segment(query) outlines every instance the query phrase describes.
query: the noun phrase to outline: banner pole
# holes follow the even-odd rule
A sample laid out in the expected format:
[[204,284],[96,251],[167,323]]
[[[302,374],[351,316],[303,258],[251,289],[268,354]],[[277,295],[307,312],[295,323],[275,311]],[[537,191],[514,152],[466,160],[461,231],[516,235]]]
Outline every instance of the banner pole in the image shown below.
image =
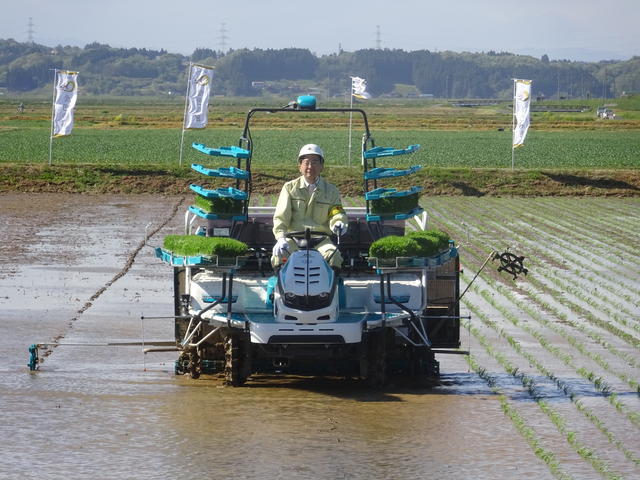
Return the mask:
[[185,125],[186,117],[188,106],[188,101],[190,93],[190,89],[191,81],[190,82],[192,67],[194,63],[190,62],[188,71],[187,80],[187,90],[185,100],[185,104],[183,116],[183,125],[182,129],[180,146],[179,161],[179,165],[182,166],[183,150],[184,141],[185,133]]
[[513,106],[512,117],[512,138],[511,151],[512,149],[511,162],[512,170],[514,170],[515,162],[515,149],[514,145],[515,137],[515,119],[516,97],[516,83],[517,79],[513,79],[513,87],[512,102]]
[[54,69],[54,77],[53,88],[52,103],[51,126],[50,131],[49,154],[49,166],[53,165],[52,164],[52,152],[53,138],[54,128],[55,106],[55,100],[57,80],[58,69]]
[[[348,166],[351,167],[351,158],[352,136],[352,116],[353,112],[350,110],[349,117],[349,127],[348,150]],[[350,109],[353,109],[353,78],[351,78],[350,95]]]

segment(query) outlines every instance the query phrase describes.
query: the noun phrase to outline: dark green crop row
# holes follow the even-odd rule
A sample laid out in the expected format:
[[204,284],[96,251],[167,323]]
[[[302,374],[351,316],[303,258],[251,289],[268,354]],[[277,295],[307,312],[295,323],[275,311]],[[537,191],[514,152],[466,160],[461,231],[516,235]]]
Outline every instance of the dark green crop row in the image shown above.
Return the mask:
[[[640,130],[613,131],[583,130],[541,131],[530,130],[524,146],[515,151],[515,168],[602,169],[634,169],[640,167]],[[511,131],[381,130],[373,133],[377,146],[400,148],[413,144],[421,144],[421,149],[416,154],[390,157],[379,160],[378,166],[418,165],[440,167],[511,168]],[[180,129],[107,129],[103,130],[76,128],[70,137],[59,138],[53,140],[53,163],[83,163],[136,165],[141,164],[160,164],[175,165],[179,162],[181,133]],[[254,144],[253,161],[255,165],[271,165],[295,162],[299,148],[306,143],[319,143],[325,151],[327,164],[360,165],[361,130],[353,130],[350,159],[348,153],[348,128],[340,130],[313,129],[299,130],[255,130],[251,133]],[[49,156],[49,130],[44,128],[0,129],[0,162],[25,163],[47,163]],[[193,150],[190,146],[193,141],[213,147],[237,145],[241,129],[209,129],[186,132],[182,163],[188,165],[192,163],[231,165],[235,160],[230,158],[210,157]]]

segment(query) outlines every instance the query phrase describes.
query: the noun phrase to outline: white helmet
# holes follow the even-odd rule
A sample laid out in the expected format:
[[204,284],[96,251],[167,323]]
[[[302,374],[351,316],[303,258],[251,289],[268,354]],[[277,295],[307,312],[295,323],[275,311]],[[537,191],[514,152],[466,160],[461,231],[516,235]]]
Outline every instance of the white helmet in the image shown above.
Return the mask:
[[324,161],[324,155],[323,151],[319,145],[313,144],[307,144],[302,147],[299,153],[298,158],[298,162],[303,157],[307,155],[319,155],[323,163]]

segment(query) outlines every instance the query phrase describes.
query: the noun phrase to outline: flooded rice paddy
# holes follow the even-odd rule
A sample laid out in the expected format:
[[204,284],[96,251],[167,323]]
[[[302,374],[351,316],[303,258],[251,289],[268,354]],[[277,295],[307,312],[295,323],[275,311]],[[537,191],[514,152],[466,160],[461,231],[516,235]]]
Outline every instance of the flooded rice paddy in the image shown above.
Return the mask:
[[[471,356],[439,356],[442,384],[431,389],[392,387],[384,391],[371,391],[351,379],[255,376],[242,388],[223,387],[218,378],[204,376],[197,380],[173,375],[174,353],[141,354],[141,347],[86,346],[109,342],[173,340],[173,320],[141,320],[141,316],[164,316],[173,313],[171,269],[158,261],[143,240],[147,226],[154,246],[167,234],[182,232],[184,197],[130,196],[33,195],[0,195],[0,433],[0,478],[116,478],[400,478],[513,479],[526,475],[538,478],[640,478],[640,258],[640,200],[632,199],[576,198],[424,198],[430,226],[446,230],[461,246],[464,288],[492,252],[508,250],[525,257],[528,274],[515,280],[490,262],[462,299],[463,314],[472,316],[461,337]],[[27,367],[29,345],[38,342],[66,343],[43,351],[41,370],[32,374]]]

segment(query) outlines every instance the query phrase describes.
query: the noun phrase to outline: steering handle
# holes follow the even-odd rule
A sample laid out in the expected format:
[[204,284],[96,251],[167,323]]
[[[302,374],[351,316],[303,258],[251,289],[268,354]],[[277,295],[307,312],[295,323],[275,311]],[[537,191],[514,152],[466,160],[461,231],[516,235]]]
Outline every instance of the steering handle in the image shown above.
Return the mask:
[[[307,230],[302,230],[300,231],[295,231],[289,232],[284,235],[284,237],[289,238],[305,238],[307,234]],[[323,231],[317,231],[309,230],[307,235],[314,236],[319,236],[330,237],[330,234],[327,233]]]

